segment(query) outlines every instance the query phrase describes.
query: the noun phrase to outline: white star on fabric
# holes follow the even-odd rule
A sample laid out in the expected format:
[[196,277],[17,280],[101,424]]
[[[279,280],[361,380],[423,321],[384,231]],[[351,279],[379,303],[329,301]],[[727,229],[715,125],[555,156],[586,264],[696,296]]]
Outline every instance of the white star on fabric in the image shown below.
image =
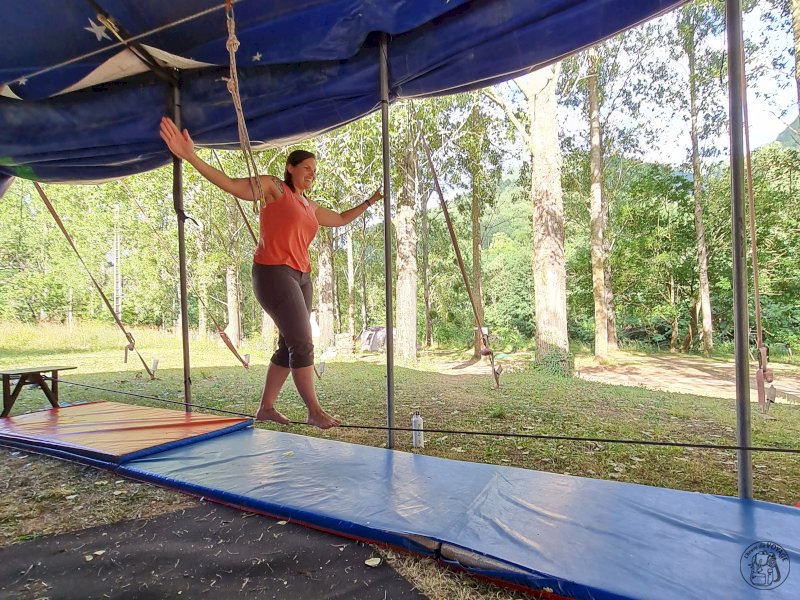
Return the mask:
[[23,77],[16,82],[18,85],[23,86],[28,82],[28,78],[27,77]]
[[260,62],[262,57],[262,53],[258,52],[252,57],[253,62]]
[[104,38],[110,40],[112,39],[107,35],[105,26],[96,23],[89,17],[90,27],[84,27],[84,29],[96,35],[97,41],[101,41]]

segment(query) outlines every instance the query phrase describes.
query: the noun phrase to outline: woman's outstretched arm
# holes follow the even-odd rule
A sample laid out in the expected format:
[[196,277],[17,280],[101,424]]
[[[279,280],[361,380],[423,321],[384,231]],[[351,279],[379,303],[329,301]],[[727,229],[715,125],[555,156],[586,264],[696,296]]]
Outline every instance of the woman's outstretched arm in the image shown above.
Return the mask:
[[331,227],[343,226],[349,223],[362,214],[371,206],[383,198],[379,188],[373,193],[371,197],[352,208],[341,213],[336,212],[316,204],[315,214],[320,225]]
[[[196,153],[192,139],[185,128],[182,133],[169,117],[163,117],[160,126],[160,136],[174,155],[190,164],[206,179],[223,190],[241,199],[251,201],[257,200],[257,186],[253,178],[233,178],[202,160]],[[283,185],[277,178],[266,176],[259,176],[266,201],[274,200],[283,192],[278,187]]]

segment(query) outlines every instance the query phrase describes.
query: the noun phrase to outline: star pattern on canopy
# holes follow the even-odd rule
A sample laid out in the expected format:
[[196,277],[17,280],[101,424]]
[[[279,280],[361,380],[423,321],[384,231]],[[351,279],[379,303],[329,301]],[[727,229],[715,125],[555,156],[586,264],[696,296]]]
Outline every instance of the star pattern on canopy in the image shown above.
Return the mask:
[[98,42],[104,39],[111,40],[110,36],[106,32],[106,28],[104,25],[95,23],[91,18],[89,18],[90,26],[88,27],[84,27],[84,30],[88,31],[96,35]]

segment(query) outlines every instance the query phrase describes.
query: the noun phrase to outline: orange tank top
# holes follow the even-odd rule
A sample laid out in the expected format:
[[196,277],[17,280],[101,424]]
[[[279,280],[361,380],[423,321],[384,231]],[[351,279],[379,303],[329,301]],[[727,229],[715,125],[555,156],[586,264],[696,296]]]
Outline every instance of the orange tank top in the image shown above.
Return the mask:
[[295,194],[288,185],[283,184],[283,194],[275,201],[267,204],[260,209],[259,220],[260,238],[254,256],[254,263],[269,265],[287,265],[299,271],[309,273],[311,268],[308,248],[320,227],[314,211],[314,206]]

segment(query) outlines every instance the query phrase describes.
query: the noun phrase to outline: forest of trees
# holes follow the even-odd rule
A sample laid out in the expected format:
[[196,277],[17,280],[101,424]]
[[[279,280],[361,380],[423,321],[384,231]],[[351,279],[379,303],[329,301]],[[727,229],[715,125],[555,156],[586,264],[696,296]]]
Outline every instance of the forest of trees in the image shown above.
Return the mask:
[[[567,371],[575,344],[591,348],[601,361],[613,347],[637,344],[685,352],[730,348],[733,333],[732,308],[730,176],[727,155],[727,84],[722,3],[698,0],[659,19],[515,81],[468,94],[393,104],[391,111],[393,261],[396,357],[411,360],[423,346],[478,348],[473,311],[457,265],[424,150],[427,142],[453,219],[478,310],[495,340],[495,350],[536,349],[536,361]],[[171,167],[122,180],[90,185],[44,186],[93,274],[115,300],[125,323],[174,329],[179,315],[176,219],[172,207]],[[27,321],[111,320],[106,308],[29,181],[17,179],[0,201],[0,319]],[[200,336],[212,335],[211,318],[224,325],[231,340],[262,336],[271,341],[275,332],[253,297],[249,282],[253,241],[235,201],[185,168],[191,328]],[[753,150],[752,162],[762,306],[766,342],[792,350],[800,345],[800,186],[800,154],[791,129],[776,142]],[[312,250],[320,349],[328,348],[340,332],[356,336],[366,327],[385,324],[383,217],[377,206],[346,228],[320,231]],[[374,115],[299,145],[318,154],[319,170],[313,198],[338,211],[365,199],[381,180],[380,118]],[[751,94],[765,80],[800,91],[795,60],[800,28],[800,0],[764,0],[747,4],[760,30],[747,33],[747,68]],[[282,176],[285,155],[294,147],[265,149],[255,155],[263,172]],[[204,151],[204,157],[234,176],[247,171],[238,153]],[[685,154],[680,162],[652,159],[676,146]],[[257,215],[243,205],[246,217],[257,232]],[[786,109],[786,123],[796,116],[799,102]]]

